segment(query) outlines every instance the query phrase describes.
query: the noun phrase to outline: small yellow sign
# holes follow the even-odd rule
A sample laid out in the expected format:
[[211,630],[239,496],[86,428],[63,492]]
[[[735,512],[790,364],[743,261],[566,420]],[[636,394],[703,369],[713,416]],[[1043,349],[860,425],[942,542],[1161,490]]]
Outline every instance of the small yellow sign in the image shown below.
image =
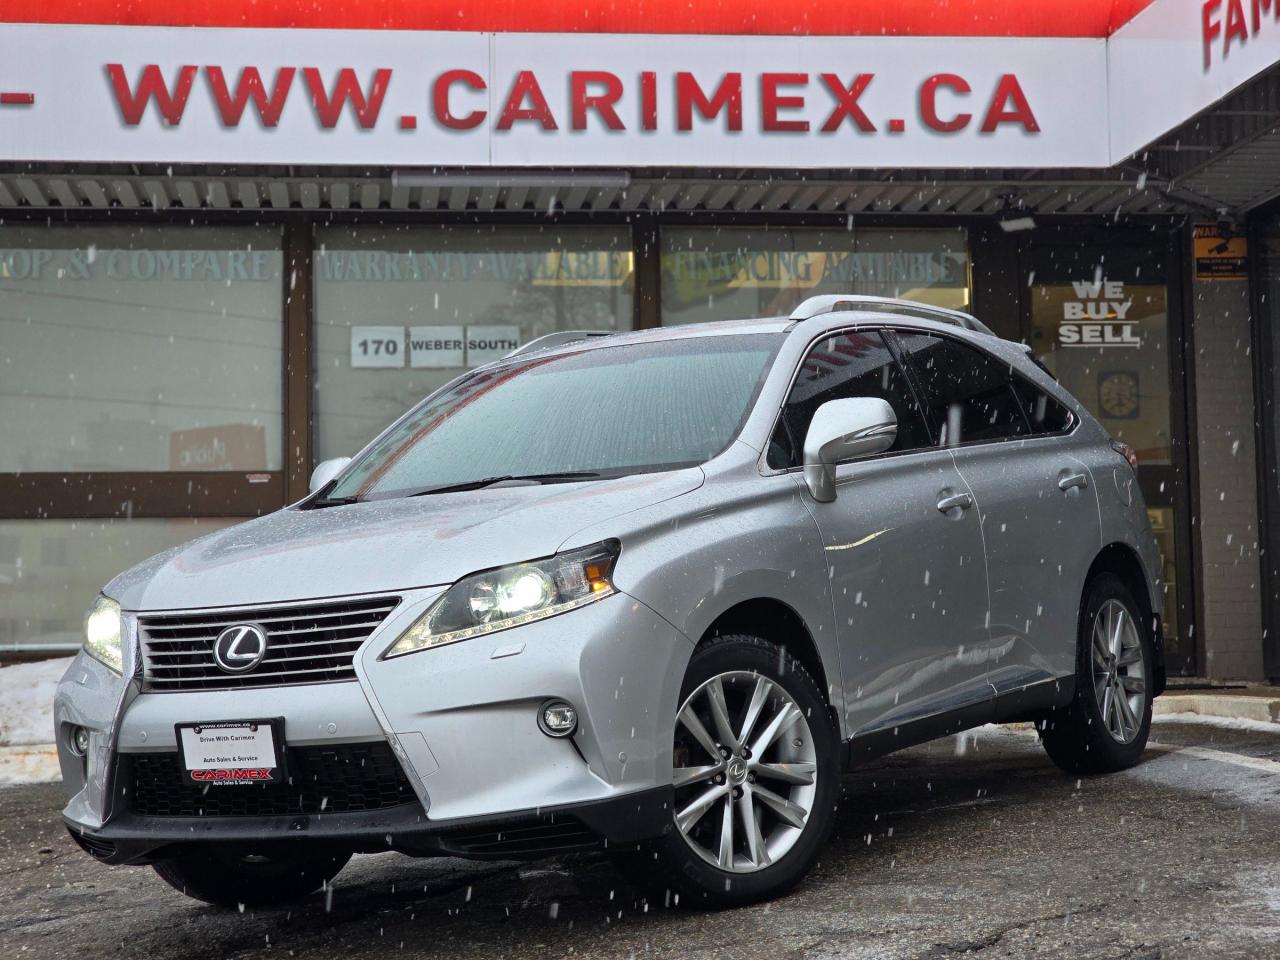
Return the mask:
[[1217,224],[1196,224],[1193,228],[1193,240],[1196,280],[1232,280],[1248,278],[1248,247],[1247,238],[1222,231]]

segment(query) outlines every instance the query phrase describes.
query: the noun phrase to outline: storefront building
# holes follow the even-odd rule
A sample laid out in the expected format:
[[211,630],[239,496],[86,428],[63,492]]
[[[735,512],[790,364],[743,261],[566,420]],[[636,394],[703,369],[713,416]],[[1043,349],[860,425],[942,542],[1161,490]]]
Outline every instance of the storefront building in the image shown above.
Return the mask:
[[535,337],[561,329],[620,330],[785,312],[812,293],[849,292],[911,298],[971,310],[1003,336],[1025,341],[1115,436],[1138,448],[1141,482],[1164,557],[1170,670],[1186,676],[1256,680],[1280,677],[1280,427],[1276,415],[1280,277],[1280,2],[1203,0],[973,0],[867,8],[821,0],[793,9],[754,0],[727,5],[657,0],[569,11],[555,4],[452,4],[446,13],[388,0],[336,8],[56,1],[0,27],[0,657],[50,652],[78,642],[81,612],[112,574],[155,552],[301,498],[314,463],[356,449],[432,388]]

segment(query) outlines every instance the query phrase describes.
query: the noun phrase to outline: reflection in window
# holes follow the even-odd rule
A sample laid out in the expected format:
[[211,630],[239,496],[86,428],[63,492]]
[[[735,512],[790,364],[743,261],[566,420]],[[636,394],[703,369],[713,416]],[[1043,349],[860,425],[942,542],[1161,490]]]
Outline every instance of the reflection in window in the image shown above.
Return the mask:
[[79,226],[0,226],[0,472],[276,470],[282,462],[282,260],[279,230],[260,228]]
[[964,229],[865,229],[835,230],[804,228],[666,228],[662,230],[661,270],[662,323],[671,324],[787,314],[807,296],[840,293],[904,298],[962,310],[969,306],[968,255]]
[[416,402],[465,371],[498,358],[530,340],[560,330],[626,330],[632,327],[633,273],[630,233],[626,228],[546,227],[410,227],[396,228],[326,228],[318,231],[315,270],[316,304],[316,459],[353,454]]
[[[122,571],[161,551],[241,521],[221,519],[116,519],[44,520],[0,520],[0,646],[25,645],[79,646],[83,639],[83,616],[103,586]],[[76,562],[67,564],[68,551]]]

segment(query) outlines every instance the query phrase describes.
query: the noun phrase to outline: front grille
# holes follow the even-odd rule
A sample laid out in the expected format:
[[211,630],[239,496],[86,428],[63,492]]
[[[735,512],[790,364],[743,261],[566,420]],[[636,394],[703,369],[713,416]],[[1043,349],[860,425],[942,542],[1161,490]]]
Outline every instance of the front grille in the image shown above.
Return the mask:
[[178,753],[144,753],[127,755],[132,771],[131,810],[140,815],[160,817],[236,817],[281,816],[379,810],[415,802],[417,797],[386,742],[291,748],[287,750],[285,783],[274,785],[203,786],[186,780]]
[[[357,649],[399,602],[398,596],[366,599],[200,613],[146,615],[139,618],[139,629],[145,661],[144,689],[155,691],[242,688],[354,680],[353,658]],[[213,659],[213,645],[220,632],[237,624],[258,624],[267,634],[267,652],[261,663],[244,674],[223,673]]]

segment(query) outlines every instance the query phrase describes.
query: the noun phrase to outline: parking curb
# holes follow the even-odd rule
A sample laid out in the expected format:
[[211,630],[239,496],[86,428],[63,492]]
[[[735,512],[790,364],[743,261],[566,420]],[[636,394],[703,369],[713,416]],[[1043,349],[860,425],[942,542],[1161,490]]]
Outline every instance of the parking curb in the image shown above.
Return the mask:
[[1153,715],[1174,714],[1197,714],[1202,716],[1273,723],[1280,727],[1280,697],[1254,696],[1206,693],[1167,693],[1155,699],[1153,706]]

